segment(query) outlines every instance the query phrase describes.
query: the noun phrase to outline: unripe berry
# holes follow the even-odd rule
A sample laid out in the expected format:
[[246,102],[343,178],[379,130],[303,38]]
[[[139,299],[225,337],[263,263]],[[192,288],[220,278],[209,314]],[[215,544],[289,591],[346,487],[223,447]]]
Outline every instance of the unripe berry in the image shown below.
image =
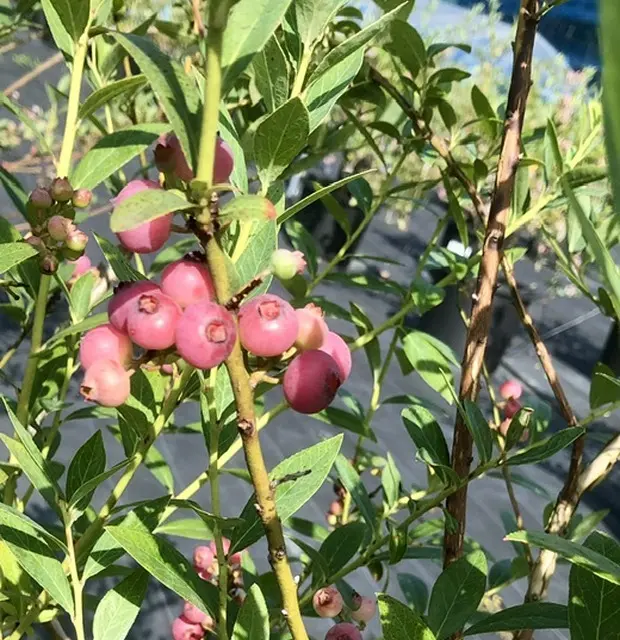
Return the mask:
[[523,392],[522,385],[515,379],[506,381],[500,385],[499,390],[499,394],[505,401],[511,398],[518,399],[520,398]]
[[271,269],[273,273],[278,279],[286,281],[291,279],[296,275],[301,274],[305,271],[306,263],[303,253],[299,251],[289,251],[285,249],[278,249],[272,254],[271,261]]
[[231,353],[235,345],[237,332],[233,315],[220,304],[206,300],[188,306],[181,316],[176,327],[176,346],[178,352],[184,360],[196,368],[209,369],[222,363]]
[[74,207],[79,208],[87,208],[90,204],[92,200],[92,191],[81,188],[83,189],[78,189],[73,192],[72,201]]
[[299,351],[318,349],[323,345],[327,337],[329,331],[326,323],[323,318],[323,311],[316,305],[311,303],[302,309],[295,310],[299,325],[298,332],[295,344]]
[[[150,253],[156,251],[162,247],[170,236],[173,214],[170,213],[144,223],[132,229],[116,233],[121,244],[125,249],[137,253]],[[159,183],[144,179],[131,180],[112,201],[114,207],[138,193],[147,190],[160,189]]]
[[315,611],[320,617],[327,618],[333,618],[339,615],[343,609],[344,603],[343,599],[339,591],[333,586],[331,586],[322,588],[315,592],[313,599],[313,606]]
[[50,194],[55,201],[63,203],[71,200],[73,195],[73,189],[68,179],[66,178],[55,178],[50,188]]
[[94,362],[105,359],[115,361],[125,366],[131,361],[132,355],[132,344],[128,336],[119,331],[110,324],[105,324],[88,331],[83,337],[80,346],[79,356],[81,364],[84,369],[88,369]]
[[521,408],[521,405],[519,401],[511,397],[506,403],[504,409],[504,416],[509,419],[513,418],[518,412]]
[[30,201],[35,208],[40,209],[47,209],[51,207],[53,203],[52,197],[47,189],[37,188],[33,190],[30,196]]
[[240,340],[244,348],[255,355],[263,357],[273,357],[281,354],[293,345],[297,336],[298,328],[298,320],[294,310],[290,304],[278,296],[270,294],[262,294],[241,306],[238,315]]
[[208,615],[200,610],[196,606],[189,602],[185,602],[182,617],[189,622],[194,624],[198,624],[203,626],[203,622],[207,622]]
[[163,292],[174,300],[183,308],[203,300],[213,300],[215,296],[215,289],[211,275],[207,267],[201,259],[191,255],[165,266],[161,278],[161,288]]
[[376,615],[377,605],[375,598],[364,597],[359,594],[355,594],[352,600],[353,608],[351,612],[351,616],[354,621],[359,622],[367,623]]
[[213,178],[214,184],[218,184],[227,183],[234,167],[233,153],[230,147],[222,138],[218,137],[216,142],[215,159]]
[[325,640],[363,640],[362,635],[357,626],[351,623],[346,622],[342,622],[337,624],[329,630],[325,637]]
[[84,255],[74,261],[69,261],[70,264],[74,265],[74,270],[71,277],[72,279],[76,279],[91,269],[92,264],[89,258],[85,255]]
[[49,220],[47,224],[47,229],[50,236],[53,240],[60,242],[65,241],[69,234],[75,230],[75,226],[71,220],[59,215],[54,215]]
[[212,568],[214,563],[215,555],[210,546],[202,545],[196,547],[193,554],[193,562],[194,568],[198,571],[202,570],[210,571]]
[[182,617],[175,619],[172,626],[172,632],[173,640],[202,640],[205,635],[205,631],[201,625],[189,622]]
[[181,317],[181,309],[172,299],[160,292],[141,294],[134,302],[127,316],[127,333],[134,343],[148,350],[162,350],[173,346],[175,342],[175,334],[177,325]]
[[[242,561],[242,552],[238,552],[227,558],[229,564],[234,565],[240,565]],[[225,556],[228,555],[230,549],[231,543],[228,538],[222,537],[222,543]],[[215,541],[210,541],[209,546],[216,559],[217,559],[217,551]]]
[[80,388],[80,392],[85,399],[107,407],[118,407],[126,401],[130,394],[130,381],[129,374],[120,363],[112,360],[97,360],[87,370]]
[[351,372],[352,366],[351,352],[345,341],[337,334],[333,332],[328,332],[325,340],[320,350],[330,355],[337,363],[341,376],[343,382],[347,380]]
[[117,329],[122,332],[127,332],[127,319],[129,311],[136,302],[140,295],[161,292],[160,287],[155,283],[148,281],[140,281],[136,282],[121,282],[116,289],[114,294],[108,306],[108,314],[110,323]]
[[343,507],[342,503],[338,500],[335,500],[331,503],[329,513],[334,515],[336,516],[340,516],[343,512]]
[[338,366],[334,359],[325,352],[317,350],[311,350],[303,353],[293,359],[286,371],[283,378],[283,385],[284,395],[291,408],[299,413],[312,414],[321,411],[331,404],[342,381]]
[[66,247],[71,251],[80,252],[84,251],[88,242],[88,237],[85,233],[78,229],[76,229],[69,232],[67,237],[65,241]]

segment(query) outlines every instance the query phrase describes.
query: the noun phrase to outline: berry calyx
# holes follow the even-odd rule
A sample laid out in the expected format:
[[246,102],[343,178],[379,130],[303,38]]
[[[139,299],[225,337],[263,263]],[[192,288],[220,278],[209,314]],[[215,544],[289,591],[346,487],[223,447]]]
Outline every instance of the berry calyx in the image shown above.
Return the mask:
[[129,374],[118,361],[111,360],[97,360],[87,369],[79,391],[86,400],[95,402],[106,407],[118,407],[126,401],[130,394],[130,381]]
[[161,350],[166,349],[174,345],[176,328],[181,316],[181,309],[172,299],[160,292],[142,293],[133,303],[129,310],[127,317],[127,331],[129,336],[134,343],[148,350]]
[[[149,253],[159,250],[165,243],[170,236],[173,216],[172,212],[152,220],[148,221],[134,228],[116,234],[122,246],[129,251],[137,253]],[[113,205],[117,206],[125,200],[143,191],[148,190],[161,189],[158,183],[144,179],[131,180],[112,201]]]
[[203,300],[187,307],[176,324],[176,346],[178,352],[184,360],[193,366],[202,369],[209,369],[222,363],[231,353],[235,345],[237,333],[236,323],[232,314],[222,306],[208,300]]
[[357,626],[351,623],[345,622],[341,622],[332,627],[325,636],[325,640],[363,640],[361,633]]
[[292,279],[296,275],[302,274],[305,270],[306,264],[303,253],[299,251],[290,251],[283,249],[278,249],[272,254],[271,261],[271,269],[274,275],[279,279],[285,281]]
[[206,265],[201,259],[191,255],[166,266],[162,272],[161,281],[161,288],[163,292],[174,300],[183,308],[187,307],[204,299],[212,301],[215,297],[215,289],[211,275]]
[[513,380],[508,380],[501,384],[499,388],[499,393],[501,397],[505,400],[509,400],[510,398],[519,399],[523,392],[523,388],[520,382],[516,380],[512,379]]
[[283,299],[273,294],[262,294],[241,306],[238,315],[240,341],[244,348],[255,355],[263,357],[273,357],[281,354],[293,345],[297,337],[299,323],[293,307]]
[[504,416],[509,419],[513,418],[518,412],[521,408],[521,405],[519,401],[511,397],[506,403],[504,407]]
[[99,360],[112,360],[119,363],[124,366],[130,363],[132,356],[132,344],[129,338],[110,324],[105,324],[88,331],[83,337],[80,346],[79,355],[81,364],[84,369],[88,369],[93,363]]
[[314,595],[312,601],[315,612],[322,618],[333,618],[339,615],[343,609],[344,603],[342,596],[338,590],[333,585],[319,589]]
[[331,404],[342,381],[339,368],[335,360],[325,352],[318,350],[311,350],[303,353],[293,359],[286,371],[283,378],[283,389],[286,400],[293,410],[306,414],[312,414],[321,411]]
[[75,226],[71,220],[59,215],[54,215],[49,220],[47,224],[47,229],[49,234],[52,239],[58,242],[64,242],[68,235],[75,230]]
[[172,625],[172,632],[173,640],[202,640],[205,635],[205,631],[200,624],[193,623],[181,617],[175,619]]
[[337,363],[341,376],[343,382],[347,380],[351,372],[352,366],[351,352],[346,342],[337,334],[329,331],[320,350],[330,355]]
[[73,189],[68,179],[66,178],[55,178],[52,183],[50,190],[51,197],[56,201],[61,203],[68,202],[73,198]]
[[127,332],[127,318],[130,310],[140,295],[149,293],[156,293],[161,291],[158,285],[149,281],[140,281],[136,282],[121,282],[116,289],[114,294],[108,306],[108,314],[110,323],[117,329],[122,332]]
[[32,192],[29,199],[31,204],[38,209],[48,209],[53,205],[53,200],[50,193],[47,189],[39,188],[35,188]]
[[93,194],[91,190],[81,188],[76,190],[73,192],[72,201],[73,206],[77,208],[86,208],[91,204]]
[[295,345],[299,351],[318,349],[323,345],[327,337],[329,331],[326,323],[323,318],[323,311],[316,305],[311,303],[302,309],[295,309],[299,327]]
[[352,599],[353,608],[351,612],[351,616],[354,621],[359,622],[367,623],[376,615],[377,605],[375,598],[364,597],[356,593]]

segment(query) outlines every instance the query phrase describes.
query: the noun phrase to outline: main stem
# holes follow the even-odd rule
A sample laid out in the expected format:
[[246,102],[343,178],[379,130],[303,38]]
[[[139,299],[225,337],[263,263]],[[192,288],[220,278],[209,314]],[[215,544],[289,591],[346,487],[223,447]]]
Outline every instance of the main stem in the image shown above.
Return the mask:
[[[284,612],[293,640],[308,640],[299,605],[296,585],[288,560],[282,527],[276,510],[274,490],[270,482],[263,456],[257,430],[253,393],[240,344],[237,340],[231,354],[225,363],[229,374],[237,407],[237,421],[247,465],[255,491],[257,509],[265,530],[269,549],[269,558],[281,592]],[[202,124],[197,175],[197,180],[207,185],[208,190],[205,196],[209,198],[212,184],[221,87],[221,58],[223,35],[228,13],[228,1],[210,2],[209,12],[205,70],[206,74]],[[229,299],[231,292],[224,254],[215,237],[211,237],[205,247],[208,264],[214,280],[218,300],[223,303]]]
[[77,640],[85,640],[83,613],[82,590],[82,585],[79,576],[72,531],[70,515],[66,506],[63,510],[63,517],[66,539],[69,553],[68,557],[71,579],[74,595],[74,610],[73,621],[76,632]]

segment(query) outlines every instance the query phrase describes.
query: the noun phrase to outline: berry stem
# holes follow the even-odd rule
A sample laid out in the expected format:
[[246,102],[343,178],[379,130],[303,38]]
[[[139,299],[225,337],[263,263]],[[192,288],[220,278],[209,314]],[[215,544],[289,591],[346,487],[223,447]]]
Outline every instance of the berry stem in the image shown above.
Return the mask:
[[[203,416],[204,421],[208,420],[210,429],[209,450],[209,476],[211,492],[211,507],[216,518],[213,530],[218,566],[219,594],[219,614],[217,622],[217,631],[219,640],[228,640],[227,623],[228,583],[228,565],[224,549],[221,528],[218,522],[217,518],[221,517],[221,506],[219,486],[219,441],[221,429],[218,420],[214,393],[218,367],[211,369],[208,384],[203,384],[208,408],[208,416]],[[200,380],[204,382],[202,375]]]
[[74,610],[72,619],[76,633],[77,640],[85,640],[83,613],[82,592],[82,586],[79,575],[76,556],[71,523],[71,515],[67,506],[62,504],[62,514],[68,550],[68,558],[69,568],[74,595]]

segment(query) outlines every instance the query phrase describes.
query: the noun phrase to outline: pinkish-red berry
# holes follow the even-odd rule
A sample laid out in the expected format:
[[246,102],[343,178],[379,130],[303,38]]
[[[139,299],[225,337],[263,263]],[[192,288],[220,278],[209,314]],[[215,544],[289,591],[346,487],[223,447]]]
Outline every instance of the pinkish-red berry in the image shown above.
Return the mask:
[[273,357],[281,354],[293,345],[297,337],[299,323],[295,311],[291,305],[280,297],[270,294],[262,294],[241,306],[238,314],[239,324],[239,335],[241,343],[246,350],[258,356],[265,357]]
[[[162,247],[170,236],[173,214],[170,213],[144,223],[132,229],[120,232],[116,234],[123,247],[129,251],[137,253],[150,253],[156,251]],[[143,191],[148,190],[160,189],[159,183],[144,179],[131,180],[112,201],[115,207],[125,200]]]
[[196,570],[210,571],[212,569],[215,557],[215,555],[210,546],[202,545],[196,547],[193,554],[193,563]]
[[363,640],[361,632],[356,625],[346,622],[341,622],[332,627],[325,636],[325,640]]
[[84,255],[74,261],[69,261],[69,265],[70,264],[74,266],[74,270],[71,276],[72,279],[76,279],[91,269],[92,264],[89,258],[85,255]]
[[72,199],[73,193],[73,189],[68,179],[58,177],[53,180],[50,190],[52,198],[58,202],[67,202]]
[[347,380],[351,372],[352,366],[351,352],[345,341],[337,334],[333,332],[328,332],[327,336],[320,350],[330,355],[337,363],[341,376],[343,382]]
[[111,360],[98,360],[89,367],[86,372],[79,391],[85,399],[107,407],[118,407],[126,401],[130,394],[130,379],[129,374],[119,362]]
[[326,340],[329,331],[326,323],[324,319],[322,310],[316,305],[311,303],[302,309],[295,310],[299,325],[298,332],[295,344],[299,351],[303,351],[316,349],[320,349]]
[[339,615],[343,609],[344,603],[343,599],[339,591],[333,586],[327,586],[316,591],[313,597],[313,606],[315,611],[320,617],[327,618],[333,618]]
[[511,397],[506,403],[504,409],[504,414],[506,418],[510,419],[514,417],[518,412],[521,408],[521,405],[519,401]]
[[377,605],[375,598],[364,597],[359,594],[355,594],[352,599],[353,608],[351,612],[351,616],[354,621],[359,622],[367,623],[376,615]]
[[175,619],[172,626],[172,632],[173,640],[202,640],[205,635],[205,631],[201,625],[189,622],[182,617]]
[[208,615],[202,611],[196,606],[189,602],[185,602],[182,617],[190,623],[203,625],[203,622],[207,622]]
[[63,242],[71,232],[75,231],[75,224],[69,219],[59,215],[54,215],[48,220],[47,229],[49,234],[52,239],[59,242]]
[[[228,558],[228,563],[232,565],[240,565],[242,561],[242,552],[237,552]],[[231,542],[228,538],[222,537],[222,544],[225,555],[228,555],[231,546]],[[213,554],[215,559],[217,559],[217,551],[215,541],[210,541],[209,546]]]
[[155,150],[155,160],[160,171],[167,172],[174,172],[177,177],[185,182],[189,182],[194,179],[194,174],[184,154],[178,137],[173,132],[160,136],[159,143]]
[[218,137],[216,145],[215,156],[215,162],[213,178],[213,182],[216,184],[220,184],[227,183],[234,167],[233,153],[230,147],[222,138]]
[[47,209],[51,207],[53,203],[52,197],[47,189],[37,188],[33,190],[30,196],[30,201],[35,208],[42,209]]
[[161,291],[158,285],[149,281],[140,281],[136,282],[121,282],[116,289],[114,294],[108,306],[108,314],[110,322],[116,329],[123,332],[127,332],[127,319],[129,311],[136,302],[140,295],[156,293]]
[[132,355],[132,345],[131,341],[127,335],[119,331],[110,324],[105,324],[88,331],[83,337],[80,346],[79,357],[83,368],[87,369],[95,362],[99,360],[113,360],[125,366],[131,361]]
[[220,364],[232,353],[236,340],[236,324],[232,313],[222,306],[208,300],[204,300],[188,306],[181,316],[176,326],[176,346],[178,352],[184,360],[193,366],[202,369],[209,369]]
[[174,300],[183,308],[203,300],[213,300],[215,296],[215,289],[211,275],[203,260],[189,256],[165,266],[161,278],[161,287],[163,292]]
[[511,398],[518,399],[522,396],[523,390],[521,383],[516,380],[512,379],[513,380],[508,380],[501,384],[499,388],[499,394],[505,401]]
[[93,195],[91,190],[81,188],[74,191],[73,195],[72,200],[74,207],[79,208],[87,208],[90,204],[92,200]]
[[129,336],[134,343],[148,350],[162,350],[174,346],[176,329],[182,314],[180,307],[172,299],[160,292],[141,294],[131,307],[127,316],[127,331]]
[[331,504],[330,507],[329,512],[331,515],[338,516],[342,515],[343,511],[343,507],[342,503],[338,500],[334,500]]
[[284,396],[293,410],[306,414],[312,414],[321,411],[331,404],[342,381],[340,372],[336,361],[328,354],[319,350],[311,350],[303,353],[293,359],[286,371],[283,378],[283,384]]

